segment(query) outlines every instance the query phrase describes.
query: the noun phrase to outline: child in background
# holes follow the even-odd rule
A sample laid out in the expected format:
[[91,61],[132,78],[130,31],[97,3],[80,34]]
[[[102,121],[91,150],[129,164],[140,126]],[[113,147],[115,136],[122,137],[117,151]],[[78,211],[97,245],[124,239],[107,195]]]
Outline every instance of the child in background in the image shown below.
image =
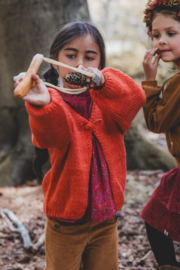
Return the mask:
[[[144,21],[148,29],[148,34],[152,39],[154,48],[146,52],[143,63],[145,76],[145,81],[141,82],[146,94],[147,100],[143,107],[145,119],[149,130],[156,133],[161,133],[165,131],[168,148],[171,155],[175,157],[176,161],[177,167],[164,175],[161,179],[160,183],[145,206],[141,214],[142,218],[145,220],[148,238],[160,269],[180,269],[180,262],[176,261],[173,240],[180,242],[180,72],[179,74],[180,66],[180,0],[159,0],[154,1],[149,1],[146,8]],[[178,72],[164,83],[162,87],[157,85],[156,76],[158,64],[160,58],[165,62],[173,62],[177,68]],[[162,91],[163,97],[159,97]],[[155,60],[152,61],[153,56],[155,56]]]
[[[85,270],[118,270],[118,258],[116,216],[116,211],[122,207],[124,200],[124,192],[126,177],[126,158],[123,138],[133,119],[146,100],[144,92],[131,78],[119,71],[111,68],[105,68],[105,47],[103,39],[96,27],[89,23],[73,22],[64,26],[56,36],[50,50],[50,57],[65,64],[97,74],[100,78],[100,83],[98,87],[88,77],[86,81],[90,83],[90,90],[78,95],[65,94],[51,88],[46,88],[37,75],[32,75],[35,85],[24,98],[29,116],[29,121],[32,133],[32,141],[36,148],[37,157],[34,163],[38,177],[42,176],[41,166],[45,161],[46,157],[44,148],[47,148],[50,155],[51,168],[43,178],[42,187],[44,195],[44,211],[47,216],[45,235],[46,255],[46,270],[80,270],[81,259]],[[62,79],[67,74],[72,71],[67,68],[63,68],[52,64],[50,68],[44,75],[46,81],[57,85],[59,74]],[[79,87],[63,81],[64,87],[74,89]]]

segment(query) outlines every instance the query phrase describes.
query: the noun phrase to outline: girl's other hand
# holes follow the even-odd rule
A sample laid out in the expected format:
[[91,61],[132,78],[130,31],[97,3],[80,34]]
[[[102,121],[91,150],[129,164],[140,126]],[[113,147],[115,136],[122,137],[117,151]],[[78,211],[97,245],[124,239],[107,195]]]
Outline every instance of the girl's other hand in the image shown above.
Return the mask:
[[148,50],[145,55],[144,58],[143,65],[145,76],[145,80],[151,81],[155,80],[157,72],[158,64],[161,56],[158,54],[155,59],[153,63],[152,60],[152,59],[155,54],[157,54],[157,50],[159,49],[155,48],[154,49]]
[[18,85],[23,79],[24,78],[21,78],[14,83],[14,84],[15,89]]
[[[36,106],[38,106],[42,107],[49,104],[50,102],[50,96],[49,92],[47,88],[43,83],[42,80],[40,80],[38,75],[34,74],[32,74],[31,77],[33,79],[34,85],[23,98],[23,100],[28,102]],[[22,78],[18,80],[14,85],[15,87],[23,80]]]
[[[102,73],[98,68],[94,68],[90,67],[86,69],[81,65],[79,65],[78,68],[94,74],[95,74],[100,77],[100,82],[98,86],[103,86],[105,82],[105,79]],[[91,77],[87,77],[87,82],[90,83],[90,87],[92,88],[97,86],[92,80],[91,82]]]

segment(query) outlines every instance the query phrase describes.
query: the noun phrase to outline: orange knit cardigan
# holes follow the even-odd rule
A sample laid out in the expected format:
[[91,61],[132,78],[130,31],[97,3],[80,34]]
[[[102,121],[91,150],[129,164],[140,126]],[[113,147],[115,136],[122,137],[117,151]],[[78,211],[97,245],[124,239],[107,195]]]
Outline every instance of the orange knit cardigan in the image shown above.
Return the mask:
[[50,154],[51,168],[44,177],[42,185],[44,196],[44,213],[50,217],[79,220],[83,216],[86,210],[88,202],[88,195],[89,179],[92,149],[92,131],[100,143],[108,166],[113,198],[117,211],[122,207],[124,200],[124,193],[126,177],[126,160],[125,149],[123,139],[124,133],[130,126],[133,119],[145,101],[145,94],[141,87],[136,84],[131,78],[119,71],[111,68],[107,68],[101,71],[106,79],[105,84],[101,90],[90,90],[93,101],[91,116],[89,121],[82,117],[77,113],[67,104],[62,99],[57,91],[53,89],[49,89],[51,97],[51,103],[41,108],[26,103],[26,107],[29,114],[29,122],[32,133],[32,140],[34,145],[40,148],[48,148]]

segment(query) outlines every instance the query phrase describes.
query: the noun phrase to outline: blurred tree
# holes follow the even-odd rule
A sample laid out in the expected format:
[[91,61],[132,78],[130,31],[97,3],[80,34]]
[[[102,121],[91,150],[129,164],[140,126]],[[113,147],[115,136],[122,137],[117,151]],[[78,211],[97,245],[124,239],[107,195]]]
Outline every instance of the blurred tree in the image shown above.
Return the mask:
[[139,130],[136,121],[134,121],[131,126],[129,130],[125,133],[125,137],[124,139],[126,148],[127,158],[127,169],[130,170],[134,170],[138,169],[145,170],[155,170],[160,169],[166,171],[167,171],[175,167],[175,160],[170,154],[168,151],[157,145],[156,145],[151,141],[146,138]]
[[[31,142],[31,135],[28,123],[28,117],[24,106],[24,102],[15,98],[13,94],[14,86],[13,77],[23,71],[26,71],[34,55],[38,53],[48,56],[49,48],[55,34],[61,25],[76,19],[89,20],[89,12],[86,0],[13,0],[9,1],[5,0],[0,0],[0,57],[1,61],[0,68],[0,96],[0,150],[0,186],[4,186],[9,184],[16,186],[23,183],[26,180],[31,180],[35,178],[32,168],[32,158],[34,155],[34,149]],[[46,68],[43,63],[42,67]]]

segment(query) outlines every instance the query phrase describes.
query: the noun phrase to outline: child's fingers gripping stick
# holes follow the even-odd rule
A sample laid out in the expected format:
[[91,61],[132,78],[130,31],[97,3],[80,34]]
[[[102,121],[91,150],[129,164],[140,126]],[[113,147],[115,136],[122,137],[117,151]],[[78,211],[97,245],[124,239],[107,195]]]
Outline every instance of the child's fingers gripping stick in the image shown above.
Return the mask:
[[36,54],[33,58],[31,63],[25,75],[23,80],[20,82],[18,84],[14,91],[14,95],[19,98],[22,99],[27,93],[31,88],[33,85],[33,81],[31,75],[33,74],[37,74],[39,68],[42,62],[44,57],[40,54]]
[[42,107],[49,104],[50,102],[50,96],[49,92],[47,88],[37,74],[32,74],[31,77],[33,81],[34,85],[27,93],[22,99],[32,104],[33,105],[37,106]]
[[96,74],[96,75],[99,79],[99,83],[97,84],[93,81],[91,80],[90,86],[92,87],[105,85],[103,84],[105,83],[105,79],[101,71],[97,68],[91,68],[91,67],[87,69],[88,72],[92,72],[92,73]]
[[78,68],[89,72],[94,74],[96,77],[97,78],[92,80],[92,78],[91,77],[87,77],[87,79],[86,79],[89,84],[90,82],[90,87],[101,86],[103,85],[105,81],[104,76],[103,76],[101,71],[98,68],[94,68],[90,67],[86,69],[85,69],[82,65],[78,66]]

